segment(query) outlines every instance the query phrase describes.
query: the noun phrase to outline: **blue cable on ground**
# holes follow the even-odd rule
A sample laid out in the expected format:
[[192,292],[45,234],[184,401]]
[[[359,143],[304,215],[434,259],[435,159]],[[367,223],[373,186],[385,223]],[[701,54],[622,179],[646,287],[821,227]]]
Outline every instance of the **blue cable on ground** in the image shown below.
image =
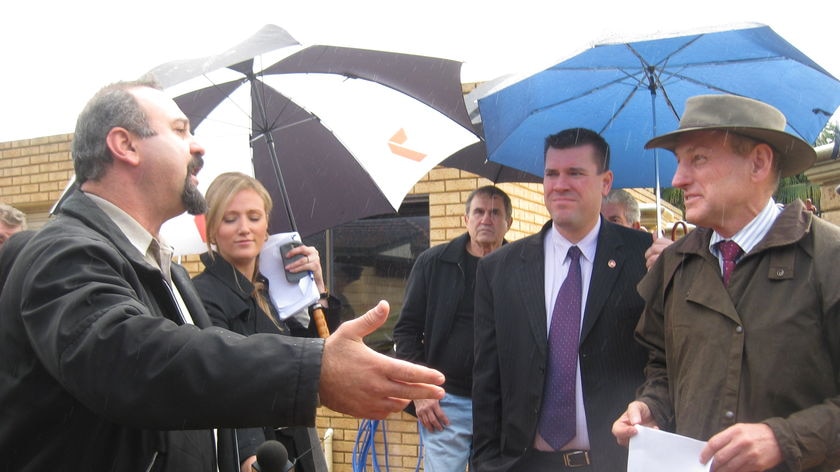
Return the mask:
[[424,428],[422,424],[418,419],[417,425],[418,429],[418,456],[416,465],[415,472],[419,472],[424,453],[424,447],[422,434],[420,434],[420,428]]
[[[382,426],[382,431],[385,465],[385,472],[390,471],[388,448],[386,425],[385,421],[363,419],[360,423],[353,449],[351,462],[353,472],[366,472],[368,459],[370,456],[373,472],[383,472],[379,464],[379,459],[376,451],[375,438],[376,432],[380,425]],[[418,448],[418,457],[415,472],[419,472],[423,454],[423,446],[422,437],[420,437]],[[418,428],[423,426],[418,423]]]
[[[371,462],[374,472],[381,472],[376,451],[375,438],[376,431],[380,424],[380,420],[368,420],[366,419],[361,421],[353,451],[352,467],[354,472],[365,472],[367,469],[367,459],[371,456]],[[387,442],[384,443],[385,448],[386,472],[388,469],[388,463]],[[383,439],[385,440],[384,422],[382,422],[383,428]]]

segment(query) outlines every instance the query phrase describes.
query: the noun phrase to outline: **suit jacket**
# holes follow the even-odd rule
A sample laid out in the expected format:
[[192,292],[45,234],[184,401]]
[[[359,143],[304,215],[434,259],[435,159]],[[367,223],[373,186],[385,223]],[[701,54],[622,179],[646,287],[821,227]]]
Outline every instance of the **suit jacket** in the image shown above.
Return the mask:
[[[545,285],[544,237],[553,228],[550,220],[539,233],[507,245],[480,260],[477,271],[475,309],[475,357],[473,390],[474,446],[472,469],[478,472],[510,470],[533,445],[542,401],[547,355],[547,318],[544,289]],[[634,398],[635,389],[643,383],[646,352],[634,339],[634,330],[644,305],[635,287],[646,272],[644,252],[653,242],[650,234],[616,225],[602,219],[590,285],[583,317],[579,353],[583,392],[593,466],[591,470],[612,472],[626,469],[626,449],[618,446],[611,432],[612,424]]]

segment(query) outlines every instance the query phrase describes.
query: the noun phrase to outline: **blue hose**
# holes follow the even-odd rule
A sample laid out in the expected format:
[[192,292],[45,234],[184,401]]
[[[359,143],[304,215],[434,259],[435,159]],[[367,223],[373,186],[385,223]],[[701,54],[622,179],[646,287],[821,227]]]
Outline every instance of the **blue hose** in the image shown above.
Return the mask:
[[[352,454],[352,468],[353,472],[367,472],[367,467],[368,457],[371,457],[371,464],[374,472],[383,472],[379,464],[379,459],[376,452],[375,435],[381,423],[383,441],[385,466],[384,471],[386,472],[390,470],[388,452],[387,433],[385,425],[385,421],[365,419],[361,421],[358,431]],[[420,440],[418,459],[415,472],[419,472],[422,455],[422,437]]]

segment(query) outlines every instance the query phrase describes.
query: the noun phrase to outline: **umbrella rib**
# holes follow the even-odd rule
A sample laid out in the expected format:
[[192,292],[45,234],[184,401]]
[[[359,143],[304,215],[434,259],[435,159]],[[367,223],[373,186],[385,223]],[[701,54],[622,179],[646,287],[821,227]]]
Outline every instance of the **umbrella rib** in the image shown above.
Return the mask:
[[593,87],[578,95],[572,96],[566,99],[536,108],[529,113],[529,117],[534,115],[552,108],[558,106],[568,103],[589,95],[596,93],[617,83],[620,83],[624,78],[613,80],[597,87]]
[[261,138],[266,136],[266,135],[275,131],[280,131],[305,123],[311,121],[317,121],[318,119],[316,116],[312,115],[307,118],[295,122],[287,124],[283,126],[275,127],[276,126],[267,127],[263,130],[259,130],[250,140],[251,144],[257,141]]

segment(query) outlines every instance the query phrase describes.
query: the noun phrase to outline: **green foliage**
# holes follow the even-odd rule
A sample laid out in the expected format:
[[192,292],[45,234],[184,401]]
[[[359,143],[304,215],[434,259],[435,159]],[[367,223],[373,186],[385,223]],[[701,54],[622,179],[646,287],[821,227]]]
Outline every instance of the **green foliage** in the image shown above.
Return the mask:
[[685,208],[684,204],[683,193],[681,189],[675,188],[663,188],[660,190],[661,198],[662,200],[671,204],[677,207],[681,210],[682,214],[681,216],[684,218],[685,212]]
[[[798,199],[805,201],[809,197],[818,210],[820,207],[820,187],[809,182],[804,173],[782,179],[774,197],[777,203],[787,204]],[[815,147],[817,147],[833,142],[838,138],[837,133],[840,123],[829,121],[819,135],[815,142]]]

